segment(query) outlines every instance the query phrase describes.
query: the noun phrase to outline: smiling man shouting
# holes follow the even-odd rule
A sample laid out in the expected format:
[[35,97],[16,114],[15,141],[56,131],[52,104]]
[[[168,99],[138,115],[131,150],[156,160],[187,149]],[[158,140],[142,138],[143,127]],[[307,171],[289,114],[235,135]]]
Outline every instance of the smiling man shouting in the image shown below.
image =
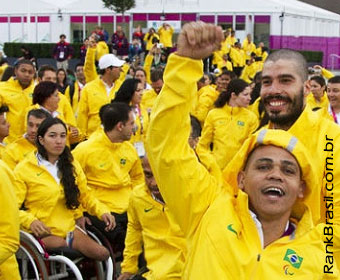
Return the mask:
[[[233,159],[233,170],[228,177],[231,184],[237,183],[238,189],[230,195],[230,186],[221,186],[199,161],[187,143],[190,127],[189,113],[192,99],[195,95],[195,82],[203,75],[201,59],[206,57],[219,47],[222,37],[221,29],[213,25],[198,22],[185,25],[179,35],[177,52],[169,57],[164,76],[164,86],[156,101],[151,117],[147,140],[147,150],[149,161],[164,200],[186,236],[188,253],[183,279],[285,279],[293,274],[295,279],[337,279],[339,275],[335,262],[331,276],[325,273],[326,246],[323,239],[325,224],[320,224],[314,229],[309,209],[303,202],[321,192],[316,177],[316,172],[308,151],[298,138],[283,130],[262,130],[248,139]],[[278,97],[270,106],[281,106],[283,115],[291,111],[291,100],[282,103]],[[333,251],[339,250],[338,227],[334,225]],[[274,84],[278,81],[275,75]]]

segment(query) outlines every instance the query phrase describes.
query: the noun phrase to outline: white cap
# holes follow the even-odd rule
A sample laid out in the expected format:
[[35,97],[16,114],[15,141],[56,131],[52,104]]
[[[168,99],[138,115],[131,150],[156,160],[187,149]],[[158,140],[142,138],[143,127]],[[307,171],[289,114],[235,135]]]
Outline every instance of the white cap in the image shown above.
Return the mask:
[[100,69],[105,69],[111,66],[117,67],[121,67],[125,62],[126,61],[118,59],[115,55],[111,54],[104,54],[99,60],[99,64],[98,64]]

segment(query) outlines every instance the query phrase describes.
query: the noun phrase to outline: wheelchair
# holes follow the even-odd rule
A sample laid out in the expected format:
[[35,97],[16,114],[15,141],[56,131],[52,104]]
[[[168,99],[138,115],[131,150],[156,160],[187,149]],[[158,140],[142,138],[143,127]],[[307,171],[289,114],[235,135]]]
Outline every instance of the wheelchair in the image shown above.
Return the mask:
[[[70,279],[71,276],[75,279],[80,280],[84,279],[82,273],[86,272],[90,272],[91,276],[86,275],[92,279],[114,280],[115,279],[113,263],[111,257],[110,257],[104,262],[90,260],[77,251],[69,248],[64,247],[46,251],[41,243],[31,234],[20,230],[20,247],[16,254],[19,266],[21,276],[23,280],[40,279],[44,280],[65,279]],[[100,244],[102,245],[102,243],[94,233],[88,231],[88,235]],[[95,276],[91,275],[95,270]]]

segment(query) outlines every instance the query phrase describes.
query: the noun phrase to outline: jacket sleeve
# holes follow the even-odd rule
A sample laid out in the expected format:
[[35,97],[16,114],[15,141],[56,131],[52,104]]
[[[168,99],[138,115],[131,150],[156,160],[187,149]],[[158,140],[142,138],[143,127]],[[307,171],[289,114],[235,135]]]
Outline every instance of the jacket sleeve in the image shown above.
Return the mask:
[[[20,166],[17,166],[14,171],[15,178],[15,182],[14,187],[15,185],[15,191],[17,199],[17,209],[20,209],[25,200],[27,192],[27,187],[21,175],[26,171],[21,169],[20,170]],[[30,226],[33,221],[37,220],[37,218],[31,213],[27,211],[23,210],[19,210],[19,218],[21,227],[22,227],[27,230],[30,230]]]
[[141,160],[139,158],[137,153],[134,147],[134,152],[136,155],[136,159],[129,173],[131,179],[132,187],[134,187],[140,184],[144,183],[144,174],[143,169],[141,164]]
[[19,213],[17,205],[14,191],[12,185],[14,182],[14,177],[11,170],[1,161],[0,168],[0,193],[1,191],[0,200],[0,211],[1,215],[0,222],[0,265],[9,258],[9,257],[15,253],[19,246]]
[[84,72],[86,83],[88,83],[97,78],[97,73],[95,65],[95,63],[96,47],[89,47],[87,50],[85,58],[84,67]]
[[149,84],[151,84],[151,68],[154,56],[150,54],[149,54],[147,55],[146,56],[144,62],[144,69],[146,73],[146,82]]
[[79,102],[78,107],[77,127],[78,127],[81,133],[85,139],[89,136],[87,135],[88,125],[88,110],[89,112],[88,103],[88,95],[87,88],[86,85],[82,91],[82,95]]
[[203,215],[218,193],[220,188],[216,181],[199,162],[194,152],[190,147],[188,143],[188,139],[190,132],[190,120],[189,113],[191,106],[191,100],[196,93],[197,88],[196,83],[203,75],[202,61],[177,56],[176,54],[171,54],[164,75],[164,85],[162,90],[156,101],[152,114],[147,136],[147,152],[150,164],[163,197],[166,203],[187,237],[190,237],[195,231],[200,222]]
[[134,274],[138,272],[138,258],[142,250],[142,228],[139,222],[137,214],[134,206],[133,199],[133,193],[130,198],[129,206],[127,211],[128,215],[128,219],[127,232],[125,240],[125,248],[123,254],[124,257],[121,266],[122,273],[127,272]]
[[198,143],[197,148],[198,153],[211,153],[210,146],[213,141],[214,133],[214,128],[212,119],[211,114],[208,114],[208,115],[204,123],[204,127],[203,127],[201,136]]
[[205,120],[208,114],[210,109],[212,106],[214,102],[210,96],[208,91],[202,93],[198,100],[197,105],[193,114],[200,122],[202,127],[204,127]]

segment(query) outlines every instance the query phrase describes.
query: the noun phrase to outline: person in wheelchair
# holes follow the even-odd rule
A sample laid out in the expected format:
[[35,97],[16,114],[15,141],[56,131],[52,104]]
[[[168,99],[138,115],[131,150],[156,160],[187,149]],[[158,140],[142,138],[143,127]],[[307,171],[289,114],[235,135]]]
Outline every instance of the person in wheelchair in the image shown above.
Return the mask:
[[105,222],[107,231],[113,230],[115,226],[115,220],[106,206],[93,197],[87,189],[86,177],[78,162],[74,160],[70,151],[66,145],[67,131],[66,125],[60,119],[49,117],[42,122],[38,129],[36,142],[37,152],[30,155],[17,165],[14,171],[15,177],[15,189],[18,200],[20,222],[21,228],[33,234],[43,242],[47,250],[62,247],[68,247],[77,250],[85,256],[99,261],[106,260],[109,256],[108,250],[91,239],[86,233],[76,226],[76,219],[82,217],[82,211],[78,209],[81,206],[94,215]]

